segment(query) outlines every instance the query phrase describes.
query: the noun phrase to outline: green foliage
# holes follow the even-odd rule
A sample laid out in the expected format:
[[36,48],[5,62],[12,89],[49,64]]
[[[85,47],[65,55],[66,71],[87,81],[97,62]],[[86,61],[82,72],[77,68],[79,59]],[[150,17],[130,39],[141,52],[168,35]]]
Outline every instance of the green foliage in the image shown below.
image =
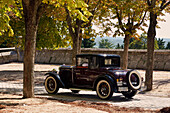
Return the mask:
[[84,48],[93,48],[93,46],[97,43],[94,42],[95,40],[92,28],[92,26],[89,26],[83,29],[84,31],[84,33],[82,35],[82,42],[81,47]]
[[[48,4],[48,8],[44,9],[44,14],[40,20],[37,36],[37,48],[39,49],[46,48],[51,49],[55,49],[61,47],[67,47],[70,45],[71,41],[70,35],[68,34],[67,25],[65,21],[66,19],[66,13],[64,7],[65,3],[72,14],[76,14],[79,18],[85,21],[87,20],[86,15],[87,17],[91,15],[87,10],[87,4],[85,4],[83,0],[75,0],[77,1],[69,0],[64,1],[62,0],[43,0],[43,4]],[[1,5],[0,12],[0,23],[1,21],[0,30],[0,35],[2,35],[0,42],[0,44],[5,44],[5,46],[23,46],[24,38],[20,38],[25,36],[25,25],[24,18],[22,18],[23,14],[23,10],[21,1],[19,0],[14,0],[16,1],[11,0],[5,1],[0,1],[0,7]],[[85,12],[85,14],[81,14],[81,12],[75,12],[79,9],[76,8],[78,7],[83,9],[81,10]],[[9,33],[9,36],[6,34]],[[13,34],[13,37],[9,37],[12,36]]]
[[99,43],[99,48],[105,48],[110,49],[114,48],[113,44],[111,42],[110,43],[108,39],[102,39]]
[[93,45],[97,45],[96,44],[93,39],[89,38],[90,39],[83,39],[82,42],[81,47],[84,48],[93,48],[95,46]]
[[68,34],[67,25],[65,21],[60,21],[56,20],[52,17],[49,17],[45,15],[43,15],[40,20],[39,25],[37,37],[37,43],[36,47],[39,49],[45,49],[43,48],[52,49],[56,49],[60,47],[68,47],[71,40],[68,36]]
[[[4,1],[4,4],[2,9],[0,9],[1,10],[5,9],[4,10],[4,14],[6,14],[6,15],[8,19],[8,20],[3,19],[1,20],[0,21],[5,21],[6,23],[6,28],[3,22],[2,23],[2,29],[0,30],[5,29],[0,33],[2,33],[1,36],[2,34],[1,38],[0,43],[1,44],[6,47],[18,47],[22,42],[21,36],[22,36],[24,31],[23,26],[24,28],[24,23],[21,22],[24,22],[20,20],[22,20],[21,11],[22,13],[22,6],[20,0],[16,0],[14,1],[9,0],[8,2],[6,1]],[[2,12],[1,13],[2,15]]]
[[[104,16],[105,17],[101,17],[98,21],[98,23],[102,25],[103,32],[101,32],[101,34],[106,33],[104,34],[110,35],[110,30],[113,34],[114,32],[113,37],[120,36],[129,35],[130,37],[134,37],[138,38],[140,36],[136,33],[138,29],[139,29],[145,32],[143,28],[142,28],[143,26],[147,27],[147,25],[144,20],[146,20],[147,5],[145,0],[130,0],[132,1],[128,0],[110,0],[106,2],[106,5],[108,9],[109,9]],[[117,19],[117,22],[113,21],[113,20]],[[114,29],[111,28],[116,28],[116,30]],[[112,31],[113,30],[115,31]]]
[[[147,49],[147,38],[146,34],[142,34],[138,39],[132,38],[130,39],[129,48],[132,49]],[[157,41],[155,38],[155,48],[154,46],[155,50],[159,49],[159,46]]]
[[141,37],[137,38],[139,39],[131,38],[130,41],[129,48],[132,49],[147,49],[147,38],[146,34],[142,34]]
[[169,41],[166,47],[166,49],[170,49],[170,43]]
[[[69,45],[70,39],[68,35],[67,26],[66,22],[62,21],[58,21],[52,18],[45,15],[43,15],[40,20],[38,30],[37,37],[37,41],[36,45],[37,49],[45,49],[43,48],[52,49],[56,49],[60,47],[68,47]],[[22,47],[24,46],[23,41],[24,43],[24,38],[21,38],[25,36],[25,31],[24,26],[25,28],[24,22],[24,18],[12,18],[11,16],[11,19],[10,24],[13,29],[14,33],[15,33],[13,37],[9,37],[6,32],[3,36],[2,34],[0,45],[1,43],[5,43],[7,47],[13,46]]]
[[1,22],[0,29],[0,35],[3,35],[4,33],[8,33],[8,36],[13,36],[14,34],[13,30],[9,22],[10,22],[10,17],[14,17],[18,18],[16,17],[21,17],[20,13],[19,12],[18,6],[17,2],[18,4],[20,0],[0,0],[0,24]]
[[124,48],[123,45],[121,45],[118,43],[115,48],[116,49],[123,49]]
[[19,18],[15,17],[16,18],[12,17],[9,18],[11,18],[9,24],[10,22],[10,26],[13,28],[14,34],[12,37],[8,35],[8,32],[3,33],[3,35],[1,37],[0,44],[4,44],[5,42],[5,46],[8,47],[19,47],[23,46],[23,40],[22,36],[26,35],[23,33],[25,33],[24,30],[25,32],[24,26],[25,28],[23,18]]
[[[58,8],[58,7],[62,8],[60,7],[67,7],[67,8],[70,12],[72,17],[74,18],[75,17],[85,22],[89,21],[88,20],[88,17],[92,15],[91,14],[88,10],[87,7],[89,6],[83,1],[85,0],[42,0],[43,3],[50,5],[52,5]],[[79,10],[80,8],[81,10],[81,11]]]
[[164,47],[165,43],[166,42],[162,39],[158,38],[157,40],[156,38],[158,45],[159,49],[165,49],[165,45]]
[[2,8],[0,8],[0,24],[1,22],[0,29],[0,35],[1,35],[5,32],[9,32],[9,36],[12,36],[13,35],[13,31],[10,25],[9,24],[10,19],[7,13],[7,7],[6,6]]

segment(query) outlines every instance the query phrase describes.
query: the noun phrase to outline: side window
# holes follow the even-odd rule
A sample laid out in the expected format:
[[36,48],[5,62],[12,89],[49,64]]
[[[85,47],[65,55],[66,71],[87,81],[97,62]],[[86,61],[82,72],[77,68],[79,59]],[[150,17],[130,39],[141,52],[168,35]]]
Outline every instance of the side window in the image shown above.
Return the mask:
[[112,63],[112,59],[105,59],[105,65],[111,65]]
[[90,62],[90,69],[95,69],[99,67],[99,63],[97,61],[97,57],[91,57]]
[[89,61],[90,60],[86,57],[78,57],[77,60],[77,66],[84,67],[88,67]]
[[120,65],[120,59],[118,58],[107,58],[105,59],[104,60],[104,64],[101,65],[104,66],[108,66],[106,67],[111,66],[115,66],[119,67]]

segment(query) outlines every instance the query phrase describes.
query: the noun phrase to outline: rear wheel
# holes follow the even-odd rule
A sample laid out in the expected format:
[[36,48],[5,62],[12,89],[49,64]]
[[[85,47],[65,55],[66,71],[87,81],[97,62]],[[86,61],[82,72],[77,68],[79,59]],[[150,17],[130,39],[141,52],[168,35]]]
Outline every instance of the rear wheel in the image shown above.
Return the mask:
[[109,99],[112,97],[113,93],[113,84],[112,83],[107,81],[108,80],[101,80],[97,83],[96,90],[97,94],[99,98],[104,100]]
[[45,80],[45,87],[46,91],[50,94],[54,94],[58,92],[59,88],[59,86],[56,79],[52,76],[47,76]]
[[137,90],[133,91],[134,90],[131,90],[127,92],[122,92],[123,95],[127,98],[131,98],[137,94]]

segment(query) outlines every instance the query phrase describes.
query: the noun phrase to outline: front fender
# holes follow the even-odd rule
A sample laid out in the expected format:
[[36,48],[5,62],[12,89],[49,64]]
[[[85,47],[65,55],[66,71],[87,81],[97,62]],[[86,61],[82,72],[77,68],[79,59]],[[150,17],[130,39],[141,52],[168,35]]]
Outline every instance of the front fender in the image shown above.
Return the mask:
[[53,76],[57,81],[59,84],[62,89],[63,87],[64,89],[65,85],[62,81],[60,77],[57,73],[49,72],[50,73],[46,73],[45,76],[50,75],[48,76]]

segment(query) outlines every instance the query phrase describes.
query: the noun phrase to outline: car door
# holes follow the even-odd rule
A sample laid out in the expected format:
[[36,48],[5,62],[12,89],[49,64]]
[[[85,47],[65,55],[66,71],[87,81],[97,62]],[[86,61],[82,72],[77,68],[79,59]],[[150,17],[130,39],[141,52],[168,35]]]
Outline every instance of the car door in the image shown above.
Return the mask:
[[89,86],[89,82],[88,84],[89,80],[89,77],[85,72],[89,70],[89,57],[87,56],[85,57],[83,57],[77,58],[77,65],[75,69],[74,70],[74,76],[73,74],[74,78],[74,86],[82,88],[88,88]]
[[99,69],[99,62],[96,61],[99,61],[96,59],[98,58],[94,56],[90,58],[89,61],[89,68],[85,70],[84,69],[84,74],[88,77],[87,80],[88,85],[89,83],[89,87],[93,87],[94,83],[96,79],[101,73]]

